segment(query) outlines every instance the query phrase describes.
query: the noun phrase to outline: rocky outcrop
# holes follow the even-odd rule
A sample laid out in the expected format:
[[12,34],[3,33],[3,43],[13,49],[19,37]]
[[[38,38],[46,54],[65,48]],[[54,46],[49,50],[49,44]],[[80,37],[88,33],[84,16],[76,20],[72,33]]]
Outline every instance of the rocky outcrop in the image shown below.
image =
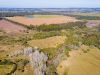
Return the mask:
[[24,50],[18,50],[10,53],[9,56],[12,57],[16,56],[15,57],[17,56],[22,55],[28,56],[30,60],[29,60],[32,67],[33,68],[34,68],[36,75],[45,75],[46,71],[46,66],[47,68],[46,63],[48,59],[48,56],[42,52],[41,53],[37,47],[32,48],[30,47],[27,48],[22,49]]
[[12,57],[22,55],[28,56],[29,54],[33,53],[34,49],[31,48],[33,47],[29,47],[27,48],[22,49],[24,50],[20,50],[12,51],[9,55],[9,57]]
[[46,63],[48,58],[47,55],[46,56],[43,52],[39,52],[38,50],[34,50],[36,51],[28,56],[30,56],[30,61],[33,68],[35,69],[36,75],[45,75],[46,69]]

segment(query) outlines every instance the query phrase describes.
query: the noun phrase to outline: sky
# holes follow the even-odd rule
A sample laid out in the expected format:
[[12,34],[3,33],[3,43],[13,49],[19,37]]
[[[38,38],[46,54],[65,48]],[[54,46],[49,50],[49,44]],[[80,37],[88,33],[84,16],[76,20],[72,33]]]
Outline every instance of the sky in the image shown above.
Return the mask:
[[16,8],[78,8],[80,7],[83,8],[81,7],[86,8],[99,8],[100,6],[100,0],[0,0],[0,7]]

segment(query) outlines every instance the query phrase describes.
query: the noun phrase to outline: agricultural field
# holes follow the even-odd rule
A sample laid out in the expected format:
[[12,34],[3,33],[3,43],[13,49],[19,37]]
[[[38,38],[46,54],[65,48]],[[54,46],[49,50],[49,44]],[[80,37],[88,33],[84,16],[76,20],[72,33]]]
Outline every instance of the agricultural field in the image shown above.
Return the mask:
[[11,21],[19,23],[25,25],[29,26],[32,25],[40,25],[47,24],[45,25],[54,24],[59,24],[63,23],[74,22],[79,21],[73,17],[65,16],[51,15],[33,15],[29,16],[23,16],[19,17],[21,16],[9,17],[5,18]]
[[98,26],[100,25],[100,20],[89,20],[87,24],[86,25],[87,27],[91,27]]
[[20,33],[25,31],[27,29],[17,24],[12,23],[5,20],[0,20],[0,30],[8,33]]
[[[30,15],[29,17],[30,19],[30,16],[33,16],[33,18],[54,18],[65,17],[61,15]],[[27,15],[26,17],[28,17]]]

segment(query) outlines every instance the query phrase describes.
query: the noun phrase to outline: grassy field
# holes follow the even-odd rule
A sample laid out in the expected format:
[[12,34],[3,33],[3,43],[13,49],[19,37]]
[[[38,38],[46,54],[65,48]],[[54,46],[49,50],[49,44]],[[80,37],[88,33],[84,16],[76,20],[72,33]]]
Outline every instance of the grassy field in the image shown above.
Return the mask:
[[28,42],[30,46],[35,47],[36,46],[40,48],[50,48],[51,46],[51,48],[54,47],[55,47],[60,44],[63,44],[65,39],[67,38],[64,36],[53,36],[55,37],[51,37],[44,39],[32,40]]
[[[74,51],[70,52],[70,57],[66,60],[62,61],[57,68],[58,75],[100,75],[100,54],[99,56],[100,51],[96,48],[89,48],[85,46],[82,46],[78,51]],[[88,48],[88,50],[89,51],[85,52],[81,50],[87,50]]]

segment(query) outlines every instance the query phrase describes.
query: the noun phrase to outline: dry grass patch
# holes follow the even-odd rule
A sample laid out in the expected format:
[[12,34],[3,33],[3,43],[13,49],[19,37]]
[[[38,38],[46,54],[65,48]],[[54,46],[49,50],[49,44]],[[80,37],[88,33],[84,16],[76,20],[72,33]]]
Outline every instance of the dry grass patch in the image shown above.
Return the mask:
[[40,48],[46,48],[55,47],[60,44],[64,43],[64,40],[67,38],[64,36],[55,36],[53,37],[52,37],[44,39],[32,40],[28,42],[30,46],[34,47],[35,46],[39,47]]
[[99,55],[100,51],[98,49],[94,48],[89,48],[91,50],[86,53],[84,53],[81,49],[85,49],[84,50],[88,49],[88,47],[83,46],[82,48],[81,46],[80,50],[76,51],[74,51],[70,52],[70,56],[66,61],[62,61],[59,65],[57,69],[58,75],[100,75],[100,53]]

